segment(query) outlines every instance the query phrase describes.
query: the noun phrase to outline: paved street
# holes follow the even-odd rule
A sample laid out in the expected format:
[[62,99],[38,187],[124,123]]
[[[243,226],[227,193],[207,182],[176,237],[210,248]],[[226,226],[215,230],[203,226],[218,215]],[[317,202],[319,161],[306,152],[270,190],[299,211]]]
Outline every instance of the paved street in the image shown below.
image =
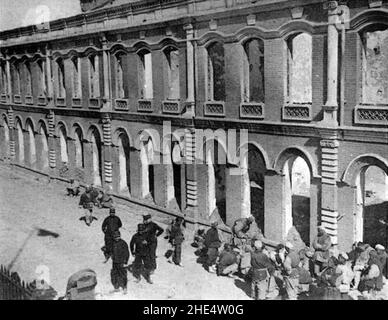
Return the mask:
[[[101,226],[104,217],[108,214],[108,210],[96,210],[95,215],[99,218],[89,228],[79,219],[83,213],[78,207],[78,199],[65,197],[63,185],[55,183],[48,184],[31,176],[26,176],[16,171],[11,171],[2,165],[0,165],[0,264],[7,265],[17,256],[19,249],[25,244],[11,271],[17,271],[23,280],[32,281],[35,275],[35,270],[38,265],[49,266],[51,285],[58,291],[59,296],[64,294],[68,277],[83,268],[90,268],[96,271],[98,283],[96,290],[100,299],[230,299],[235,300],[250,299],[243,289],[247,289],[241,281],[217,276],[206,272],[196,261],[194,250],[190,245],[192,236],[190,231],[184,247],[183,260],[184,268],[169,264],[163,256],[168,247],[167,240],[160,238],[158,250],[158,268],[153,277],[154,284],[150,285],[144,281],[138,284],[134,282],[134,278],[129,274],[128,294],[124,296],[120,294],[108,294],[112,288],[110,281],[110,272],[111,262],[103,263],[104,258],[100,249],[103,245],[103,237]],[[122,237],[129,243],[137,224],[142,221],[142,214],[150,211],[137,205],[125,206],[118,205],[117,214],[123,221]],[[45,229],[59,234],[58,238],[37,236],[36,233],[25,242],[34,227]]]

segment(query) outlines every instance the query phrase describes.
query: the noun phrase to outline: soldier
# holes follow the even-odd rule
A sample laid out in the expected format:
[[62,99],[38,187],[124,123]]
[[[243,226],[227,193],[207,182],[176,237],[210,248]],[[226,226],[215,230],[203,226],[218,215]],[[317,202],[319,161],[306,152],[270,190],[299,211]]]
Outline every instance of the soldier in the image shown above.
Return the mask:
[[114,232],[119,231],[119,230],[122,226],[122,222],[121,222],[120,218],[115,215],[115,208],[111,208],[109,211],[109,216],[104,219],[102,226],[102,230],[104,234],[104,238],[105,246],[101,249],[104,253],[105,259],[106,259],[104,263],[106,263],[109,259],[112,254],[112,249],[114,240],[113,237]]
[[151,254],[150,249],[150,240],[148,235],[146,232],[146,226],[143,224],[138,224],[137,232],[132,238],[130,244],[131,255],[135,257],[135,259],[132,265],[133,269],[133,274],[136,279],[136,282],[139,282],[141,279],[140,274],[141,276],[141,269],[144,268],[144,276],[147,282],[151,284],[153,283],[150,276],[150,272],[152,268]]
[[299,271],[298,269],[300,265],[300,258],[297,252],[293,250],[293,246],[290,242],[286,242],[285,246],[286,252],[284,263],[283,262],[284,268],[284,278],[285,286],[289,300],[297,300],[299,287]]
[[143,216],[143,222],[146,228],[146,232],[150,242],[149,247],[150,247],[151,263],[151,275],[157,267],[156,261],[156,257],[157,239],[164,231],[161,227],[154,222],[153,222],[150,214],[148,214]]
[[112,264],[111,277],[111,281],[114,287],[114,292],[119,291],[121,287],[126,295],[127,291],[127,266],[129,258],[129,252],[128,245],[125,241],[121,239],[120,231],[115,231],[113,235],[114,241],[112,248]]
[[218,227],[218,222],[213,222],[210,229],[206,232],[205,236],[204,245],[206,247],[207,251],[207,259],[205,263],[205,267],[209,272],[214,273],[216,272],[216,268],[215,266],[218,255],[218,249],[221,245],[221,241],[219,235],[217,227]]
[[321,271],[327,264],[330,257],[330,253],[329,250],[331,246],[332,245],[330,236],[326,233],[326,231],[323,226],[319,226],[318,228],[318,232],[317,236],[312,245],[315,250],[314,257],[314,273],[315,275],[319,275]]
[[93,204],[88,202],[87,207],[85,210],[85,215],[78,220],[82,220],[87,224],[85,225],[90,226],[94,219],[95,220],[99,220],[94,216],[93,215]]
[[180,217],[177,217],[174,224],[171,227],[170,236],[169,238],[170,242],[174,249],[174,252],[172,257],[172,261],[177,265],[183,267],[182,263],[181,262],[181,256],[182,244],[184,240],[183,225],[184,220]]
[[87,209],[89,207],[89,203],[93,203],[90,193],[90,188],[91,187],[87,186],[85,187],[85,191],[81,194],[79,204],[79,206],[85,209]]

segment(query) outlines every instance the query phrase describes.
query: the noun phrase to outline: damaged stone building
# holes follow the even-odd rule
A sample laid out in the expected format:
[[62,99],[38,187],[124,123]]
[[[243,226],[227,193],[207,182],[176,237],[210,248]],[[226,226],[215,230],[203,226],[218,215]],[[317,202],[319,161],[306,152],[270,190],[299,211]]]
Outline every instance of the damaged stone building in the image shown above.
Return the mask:
[[[387,245],[387,228],[381,221],[387,221],[388,181],[388,1],[366,0],[349,1],[299,0],[109,0],[81,0],[82,13],[71,17],[0,32],[0,154],[2,162],[19,170],[27,170],[39,176],[65,181],[75,177],[84,183],[112,189],[118,200],[135,202],[169,214],[185,214],[188,221],[206,225],[213,219],[221,220],[228,229],[237,218],[253,215],[266,238],[275,242],[284,240],[293,225],[307,244],[314,238],[318,224],[324,225],[339,249],[348,249],[354,241],[362,240]],[[371,194],[377,194],[380,201],[370,201]],[[201,130],[206,133],[199,140],[196,132]],[[206,161],[198,161],[200,149]],[[379,186],[374,193],[370,185]]]

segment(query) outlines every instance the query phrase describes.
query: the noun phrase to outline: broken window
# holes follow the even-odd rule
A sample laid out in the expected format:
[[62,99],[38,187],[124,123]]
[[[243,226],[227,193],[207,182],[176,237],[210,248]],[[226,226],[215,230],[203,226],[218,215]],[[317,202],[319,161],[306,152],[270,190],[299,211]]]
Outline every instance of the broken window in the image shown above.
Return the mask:
[[64,98],[65,96],[65,89],[66,91],[65,82],[65,74],[64,63],[62,59],[58,59],[57,62],[57,74],[58,78],[57,89],[57,96],[61,98]]
[[300,33],[288,39],[287,43],[288,47],[288,61],[287,65],[288,85],[287,87],[288,91],[288,97],[289,103],[312,103],[312,36],[306,33]]
[[143,50],[139,52],[139,82],[140,94],[140,98],[145,99],[151,99],[153,98],[152,67],[152,61],[151,52],[150,52],[146,50]]
[[243,102],[264,102],[264,42],[260,39],[251,39],[244,44],[244,48],[245,54],[243,64]]
[[100,96],[99,79],[99,60],[97,55],[93,55],[89,57],[89,75],[90,97],[95,98]]
[[26,84],[26,94],[27,96],[31,96],[32,94],[32,86],[31,71],[31,67],[29,62],[27,60],[24,64],[25,77],[26,81],[25,86]]
[[119,53],[118,52],[115,56],[115,70],[116,90],[116,97],[119,98],[123,98],[125,97],[124,86],[124,82],[123,61],[124,55]]
[[167,89],[166,95],[167,99],[174,100],[179,99],[179,53],[177,48],[171,47],[166,48],[164,51],[166,59],[167,71],[167,86],[166,91]]
[[38,78],[39,83],[39,94],[42,95],[46,95],[46,65],[44,60],[39,60],[38,63],[38,69],[39,75],[38,73],[39,79]]
[[17,95],[21,94],[20,93],[20,73],[19,64],[15,62],[15,63],[12,64],[11,73],[11,77],[13,89],[13,93]]
[[80,60],[78,57],[74,57],[72,60],[72,66],[73,72],[72,77],[72,81],[73,97],[76,98],[77,98],[81,96],[81,83],[80,64]]
[[208,59],[207,80],[207,100],[220,101],[225,101],[225,63],[223,43],[215,42],[207,48]]
[[388,29],[386,26],[382,28],[376,27],[366,30],[362,34],[362,40],[363,46],[362,55],[363,59],[362,70],[362,103],[369,104],[388,104]]

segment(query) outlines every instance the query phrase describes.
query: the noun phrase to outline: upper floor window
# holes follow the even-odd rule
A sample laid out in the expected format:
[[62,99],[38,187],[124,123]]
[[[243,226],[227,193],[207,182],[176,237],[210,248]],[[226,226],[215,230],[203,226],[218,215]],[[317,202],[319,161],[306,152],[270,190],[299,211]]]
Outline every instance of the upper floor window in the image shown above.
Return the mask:
[[289,38],[287,42],[288,48],[287,70],[288,82],[287,90],[289,103],[312,103],[312,35],[305,33],[300,33]]
[[118,52],[115,56],[115,70],[116,96],[118,98],[123,98],[125,97],[124,84],[124,65],[123,67],[124,61],[124,54]]
[[244,43],[244,54],[245,52],[243,63],[243,102],[264,102],[265,97],[264,82],[264,42],[260,39],[252,39]]
[[99,78],[99,59],[97,55],[93,55],[89,57],[89,81],[90,97],[96,98],[95,97],[100,97]]
[[64,63],[62,59],[59,59],[56,61],[57,65],[57,78],[58,80],[56,88],[57,90],[57,96],[61,98],[64,98],[66,93],[65,76],[65,72]]
[[73,96],[74,98],[78,98],[81,97],[81,80],[80,63],[80,59],[77,57],[73,57],[72,60],[72,88]]
[[151,52],[150,52],[146,50],[143,50],[138,53],[139,57],[139,82],[140,94],[140,98],[145,99],[152,99],[153,97],[153,92],[152,65],[152,61]]
[[7,75],[6,68],[6,63],[3,61],[1,61],[0,64],[0,84],[1,88],[0,91],[1,93],[6,94],[8,91]]
[[19,64],[15,62],[15,63],[12,64],[11,73],[11,77],[13,89],[13,94],[15,94],[19,95],[20,93],[20,71]]
[[215,42],[207,48],[207,100],[221,101],[225,101],[225,64],[224,49],[223,44],[219,42]]
[[27,96],[31,96],[32,94],[32,84],[31,71],[31,67],[29,62],[27,60],[24,64],[25,83],[25,93]]
[[381,27],[375,26],[362,32],[362,72],[362,103],[369,104],[388,104],[388,30],[387,26]]
[[43,60],[39,60],[37,64],[38,64],[38,79],[39,83],[38,84],[39,90],[39,94],[42,95],[46,95],[47,92],[46,87],[46,62]]
[[180,95],[179,94],[179,53],[178,49],[172,47],[168,47],[164,52],[166,60],[166,66],[167,84],[165,90],[166,90],[165,95],[166,98],[172,100],[178,100]]

